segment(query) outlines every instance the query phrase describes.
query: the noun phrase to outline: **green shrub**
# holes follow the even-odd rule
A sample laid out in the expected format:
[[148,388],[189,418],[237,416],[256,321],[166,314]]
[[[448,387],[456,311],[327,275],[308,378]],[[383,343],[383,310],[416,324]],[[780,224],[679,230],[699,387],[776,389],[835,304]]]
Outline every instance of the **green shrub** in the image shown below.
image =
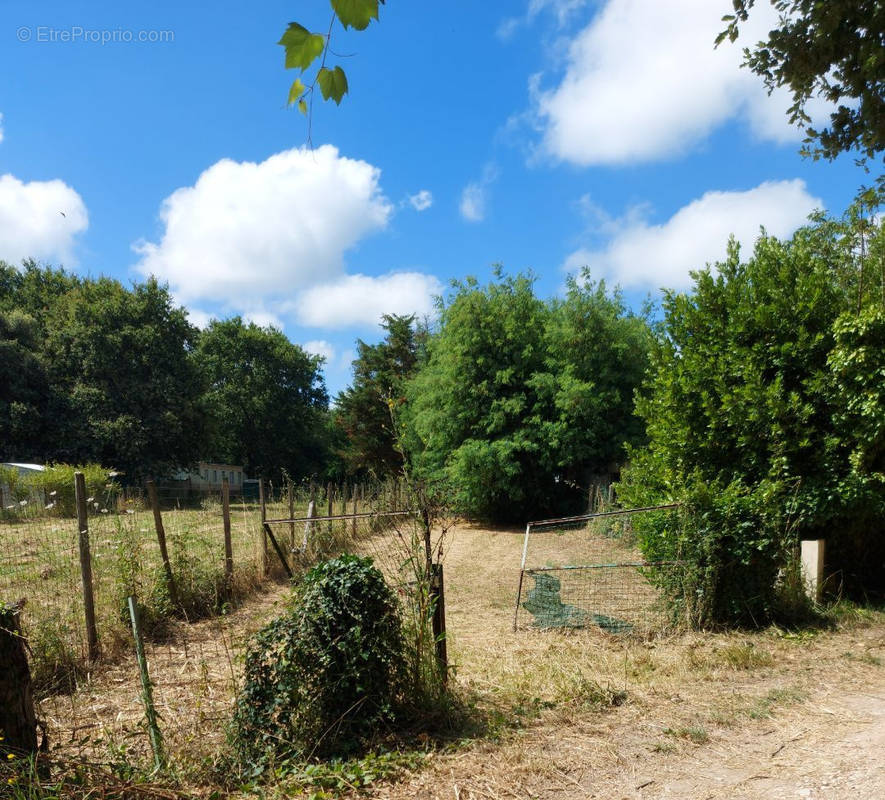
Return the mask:
[[261,762],[274,756],[279,758],[339,755],[357,751],[380,727],[393,720],[402,685],[403,641],[396,599],[371,560],[345,555],[322,563],[310,570],[296,591],[288,611],[258,633],[248,648],[242,689],[238,695],[233,724],[233,739],[242,756]]
[[727,486],[709,485],[696,478],[684,492],[681,508],[677,511],[635,516],[634,523],[644,555],[652,561],[681,561],[680,568],[662,568],[651,573],[651,579],[664,589],[675,617],[697,627],[726,624],[758,625],[789,612],[791,617],[801,616],[805,609],[801,584],[791,580],[790,566],[795,556],[795,521],[784,510],[787,502],[777,487],[764,483],[752,491],[736,482]]
[[746,262],[732,241],[726,261],[696,273],[690,293],[665,292],[664,315],[646,386],[637,397],[637,412],[646,421],[648,447],[633,450],[617,494],[624,504],[636,506],[676,499],[685,503],[678,527],[636,519],[646,556],[681,557],[690,563],[684,607],[691,622],[760,622],[774,615],[807,613],[807,604],[800,602],[797,554],[800,539],[826,538],[829,587],[857,596],[885,589],[885,388],[885,312],[879,287],[863,277],[879,267],[885,254],[885,226],[880,217],[874,222],[854,208],[842,222],[820,217],[785,241],[761,235]]
[[111,508],[119,491],[119,486],[110,480],[109,470],[97,464],[69,465],[64,463],[47,466],[43,471],[29,474],[23,478],[23,482],[34,489],[42,490],[46,503],[52,506],[53,513],[58,516],[76,517],[74,474],[78,471],[83,472],[87,496],[94,498],[93,502],[98,503],[100,508]]

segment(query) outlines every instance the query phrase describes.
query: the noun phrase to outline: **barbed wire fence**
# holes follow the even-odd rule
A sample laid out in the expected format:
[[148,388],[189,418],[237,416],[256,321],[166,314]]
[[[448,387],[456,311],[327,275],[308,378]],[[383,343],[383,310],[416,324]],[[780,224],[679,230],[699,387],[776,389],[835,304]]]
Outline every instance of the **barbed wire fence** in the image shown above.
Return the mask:
[[667,628],[671,621],[665,598],[659,588],[662,582],[671,582],[683,565],[677,561],[645,561],[639,549],[633,524],[638,515],[648,516],[674,514],[677,504],[653,507],[604,511],[591,514],[529,522],[525,533],[512,630],[597,627],[606,633],[644,635]]

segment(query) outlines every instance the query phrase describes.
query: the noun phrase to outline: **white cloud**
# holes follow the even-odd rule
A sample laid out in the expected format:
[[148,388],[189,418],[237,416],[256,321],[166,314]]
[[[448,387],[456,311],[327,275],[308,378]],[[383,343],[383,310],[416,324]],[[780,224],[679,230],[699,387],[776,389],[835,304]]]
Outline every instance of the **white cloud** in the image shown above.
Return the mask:
[[[714,39],[724,26],[722,4],[708,0],[609,0],[570,44],[566,72],[560,84],[552,90],[532,92],[535,108],[544,130],[542,149],[553,157],[582,165],[635,163],[670,157],[689,150],[719,126],[735,118],[745,119],[755,137],[780,142],[802,139],[802,132],[788,122],[785,112],[791,101],[786,91],[768,96],[760,78],[741,66],[743,45],[760,40],[777,22],[777,12],[767,3],[757,3],[736,44],[725,42],[714,50]],[[817,112],[826,107],[823,103],[814,103]]]
[[395,272],[383,276],[373,277],[360,274],[349,275],[338,281],[312,287],[301,293],[294,304],[298,320],[302,325],[329,328],[340,328],[362,324],[377,324],[383,314],[430,314],[433,309],[433,296],[442,293],[442,286],[434,276],[415,272]]
[[323,358],[327,364],[333,363],[335,355],[335,347],[329,342],[325,340],[312,340],[302,344],[302,349],[309,354],[319,356]]
[[73,249],[76,236],[88,229],[88,213],[82,198],[75,190],[60,180],[24,182],[10,174],[0,175],[0,258],[15,265],[27,258],[62,261],[69,266],[74,265]]
[[192,306],[185,309],[190,323],[200,329],[205,330],[209,325],[212,320],[216,318],[215,315],[198,308]]
[[564,266],[567,271],[574,272],[588,265],[592,275],[618,283],[626,288],[632,287],[684,289],[691,285],[689,272],[724,259],[729,236],[734,235],[741,245],[745,257],[749,255],[763,225],[769,234],[782,238],[790,235],[807,220],[808,213],[823,206],[821,200],[809,194],[803,180],[766,182],[751,190],[740,192],[711,191],[682,208],[663,224],[654,225],[647,222],[643,212],[630,214],[621,221],[606,220],[601,227],[610,237],[606,246],[598,250],[583,248],[569,255]]
[[408,200],[411,205],[416,211],[421,212],[431,207],[433,203],[433,195],[429,190],[423,189],[413,195],[409,195]]
[[464,219],[471,222],[479,222],[484,219],[486,202],[484,185],[478,182],[471,182],[463,189],[459,207],[459,211]]
[[136,268],[143,275],[153,274],[169,283],[177,299],[188,304],[197,301],[214,301],[262,324],[279,324],[275,308],[302,288],[339,277],[344,274],[344,254],[366,236],[385,227],[394,210],[380,188],[380,170],[366,162],[342,157],[334,146],[325,145],[316,149],[300,148],[281,152],[260,163],[221,160],[204,171],[193,186],[180,188],[164,200],[159,215],[165,227],[160,243],[138,242],[133,247],[142,257]]
[[469,222],[480,222],[484,220],[486,214],[488,194],[488,187],[498,178],[498,169],[494,163],[489,163],[484,166],[482,177],[477,181],[469,182],[462,191],[459,209],[461,216]]
[[575,12],[579,10],[587,4],[589,0],[529,0],[526,12],[523,16],[506,18],[501,22],[495,34],[502,40],[508,40],[520,27],[532,24],[543,11],[550,11],[555,18],[558,28],[566,25]]

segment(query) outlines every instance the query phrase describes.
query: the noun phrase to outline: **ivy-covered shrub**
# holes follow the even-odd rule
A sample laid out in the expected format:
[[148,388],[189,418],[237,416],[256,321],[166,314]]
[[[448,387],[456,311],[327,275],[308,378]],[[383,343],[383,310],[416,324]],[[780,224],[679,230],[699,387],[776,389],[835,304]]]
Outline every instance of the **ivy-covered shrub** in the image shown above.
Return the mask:
[[304,576],[286,613],[269,624],[254,637],[247,652],[243,684],[237,699],[232,729],[234,744],[245,758],[258,762],[273,758],[343,755],[356,751],[382,727],[393,720],[402,685],[403,640],[396,598],[370,559],[344,555],[317,565]]

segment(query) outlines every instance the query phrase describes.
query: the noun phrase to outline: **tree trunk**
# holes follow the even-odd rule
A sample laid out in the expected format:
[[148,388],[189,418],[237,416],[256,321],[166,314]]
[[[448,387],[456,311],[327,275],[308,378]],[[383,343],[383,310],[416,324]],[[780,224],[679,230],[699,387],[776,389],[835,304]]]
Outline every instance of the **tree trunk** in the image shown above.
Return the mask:
[[37,753],[37,726],[32,695],[30,671],[27,658],[25,641],[21,635],[19,622],[20,606],[11,606],[0,604],[0,733],[3,737],[0,747],[0,753],[7,754],[25,755]]

